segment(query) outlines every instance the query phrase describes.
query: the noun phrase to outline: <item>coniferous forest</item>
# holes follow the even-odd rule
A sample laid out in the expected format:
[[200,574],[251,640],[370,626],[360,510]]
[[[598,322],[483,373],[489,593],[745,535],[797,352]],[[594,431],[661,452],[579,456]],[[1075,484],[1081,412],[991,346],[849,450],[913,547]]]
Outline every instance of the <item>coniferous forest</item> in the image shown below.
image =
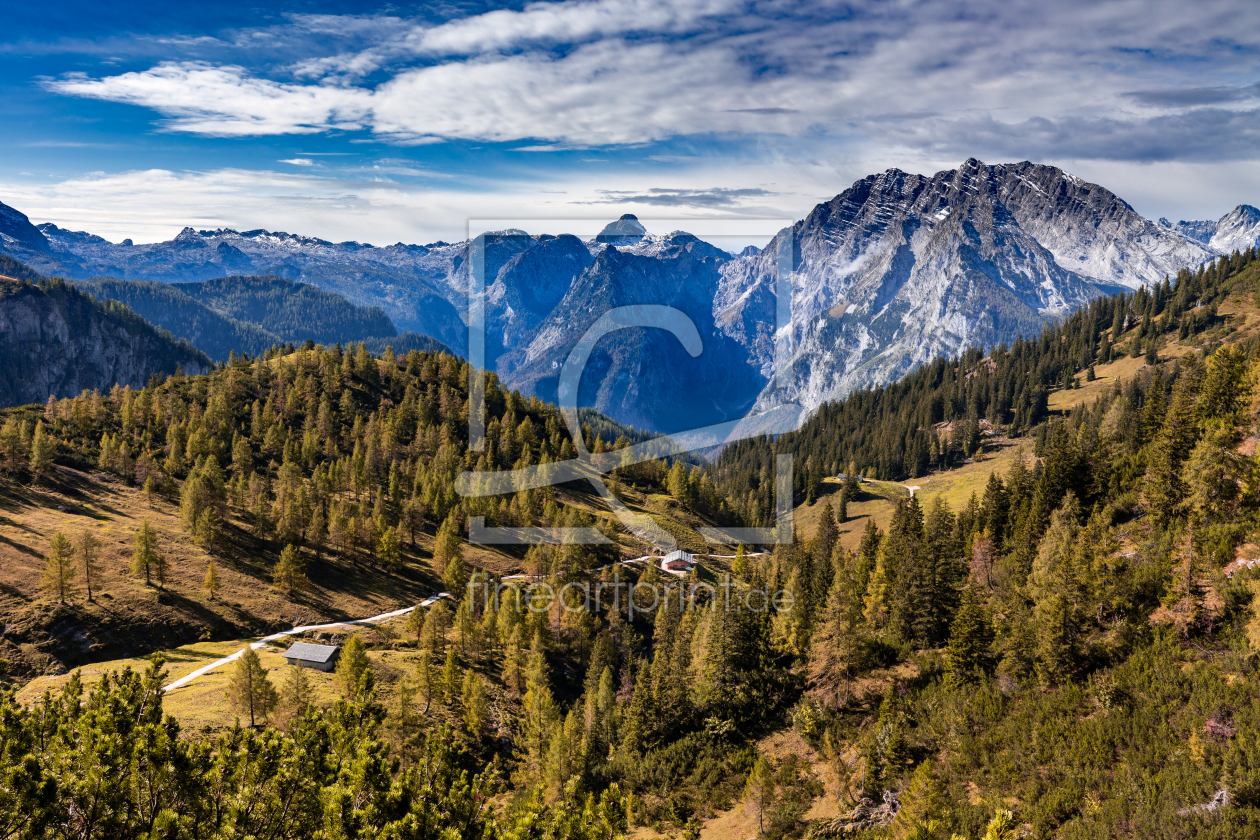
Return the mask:
[[[334,591],[363,586],[410,605],[445,590],[396,624],[349,635],[326,697],[298,667],[272,678],[252,650],[227,666],[233,726],[197,730],[164,713],[165,658],[89,679],[65,650],[46,660],[14,645],[1,712],[0,837],[608,838],[634,835],[895,838],[1245,837],[1260,834],[1260,537],[1260,414],[1260,265],[1251,249],[1132,293],[1100,298],[1035,337],[925,365],[898,382],[825,405],[797,432],[732,444],[711,460],[661,459],[620,467],[608,479],[619,500],[658,516],[687,549],[712,557],[681,577],[634,559],[649,551],[582,481],[479,499],[457,493],[458,475],[572,460],[577,450],[556,407],[505,389],[487,374],[485,447],[468,446],[469,365],[445,352],[289,344],[231,357],[200,376],[182,372],[2,412],[0,444],[6,516],[19,516],[21,494],[78,492],[88,475],[140,497],[198,552],[195,570],[165,532],[141,523],[124,546],[131,585],[193,615],[218,603],[229,574],[281,603],[268,626],[206,624],[211,641],[291,626],[292,605],[332,609]],[[101,552],[88,530],[66,529],[44,541],[37,594],[5,593],[44,605],[46,637],[103,626]],[[686,541],[699,525],[771,525],[775,455],[792,453],[798,527],[786,545],[705,547]],[[472,516],[491,526],[593,527],[606,542],[488,549],[468,542]],[[580,443],[593,454],[623,449],[647,436],[587,413]],[[17,691],[55,659],[65,667],[56,687],[34,697]],[[933,492],[933,484],[977,474],[969,493]],[[536,582],[561,593],[543,602]]]

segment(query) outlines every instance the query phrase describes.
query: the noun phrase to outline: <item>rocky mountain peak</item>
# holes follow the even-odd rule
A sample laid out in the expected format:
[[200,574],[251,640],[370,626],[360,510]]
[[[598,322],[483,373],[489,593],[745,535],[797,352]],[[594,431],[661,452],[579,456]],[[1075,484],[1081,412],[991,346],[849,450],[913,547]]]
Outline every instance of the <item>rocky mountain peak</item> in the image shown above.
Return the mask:
[[0,235],[13,241],[21,247],[43,252],[47,252],[49,248],[48,240],[41,231],[32,224],[27,216],[14,208],[0,202]]
[[631,245],[641,240],[648,233],[634,214],[624,214],[617,221],[607,224],[596,237],[597,242],[612,244],[616,246]]
[[1235,250],[1244,251],[1248,248],[1260,247],[1260,210],[1251,205],[1241,204],[1217,220],[1183,220],[1173,224],[1163,217],[1159,221],[1159,225],[1205,245],[1216,253],[1229,254]]

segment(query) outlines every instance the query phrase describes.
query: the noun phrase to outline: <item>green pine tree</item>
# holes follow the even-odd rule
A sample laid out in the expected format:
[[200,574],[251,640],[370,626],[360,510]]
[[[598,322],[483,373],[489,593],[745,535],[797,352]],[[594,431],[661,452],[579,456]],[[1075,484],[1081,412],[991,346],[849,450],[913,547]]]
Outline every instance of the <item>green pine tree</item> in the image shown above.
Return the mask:
[[963,590],[959,606],[951,626],[946,658],[946,682],[950,687],[957,688],[976,683],[984,677],[988,665],[993,635],[980,602],[971,588],[967,587]]

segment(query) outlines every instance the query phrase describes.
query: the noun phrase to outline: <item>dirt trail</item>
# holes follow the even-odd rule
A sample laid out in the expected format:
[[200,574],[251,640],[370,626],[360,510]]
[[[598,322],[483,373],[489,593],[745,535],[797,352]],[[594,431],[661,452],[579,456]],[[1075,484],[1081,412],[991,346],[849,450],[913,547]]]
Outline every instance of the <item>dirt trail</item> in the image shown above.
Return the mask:
[[234,653],[196,670],[178,679],[163,688],[163,692],[168,692],[186,685],[192,681],[236,660],[248,649],[258,650],[270,642],[289,636],[316,630],[329,629],[339,627],[370,624],[406,614],[417,608],[429,607],[441,597],[450,597],[450,593],[443,592],[433,596],[416,605],[362,619],[296,627],[269,635],[251,643]]

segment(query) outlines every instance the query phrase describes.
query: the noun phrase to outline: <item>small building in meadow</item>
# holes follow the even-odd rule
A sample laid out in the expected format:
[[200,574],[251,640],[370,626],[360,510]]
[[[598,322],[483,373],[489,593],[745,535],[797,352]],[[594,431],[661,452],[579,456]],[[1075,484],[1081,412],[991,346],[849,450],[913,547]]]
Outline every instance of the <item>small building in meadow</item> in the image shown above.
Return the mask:
[[330,673],[335,667],[340,651],[340,645],[323,645],[301,642],[292,645],[284,655],[289,665],[297,665]]
[[685,575],[695,566],[696,562],[693,555],[680,549],[660,557],[659,563],[661,570],[677,575]]

